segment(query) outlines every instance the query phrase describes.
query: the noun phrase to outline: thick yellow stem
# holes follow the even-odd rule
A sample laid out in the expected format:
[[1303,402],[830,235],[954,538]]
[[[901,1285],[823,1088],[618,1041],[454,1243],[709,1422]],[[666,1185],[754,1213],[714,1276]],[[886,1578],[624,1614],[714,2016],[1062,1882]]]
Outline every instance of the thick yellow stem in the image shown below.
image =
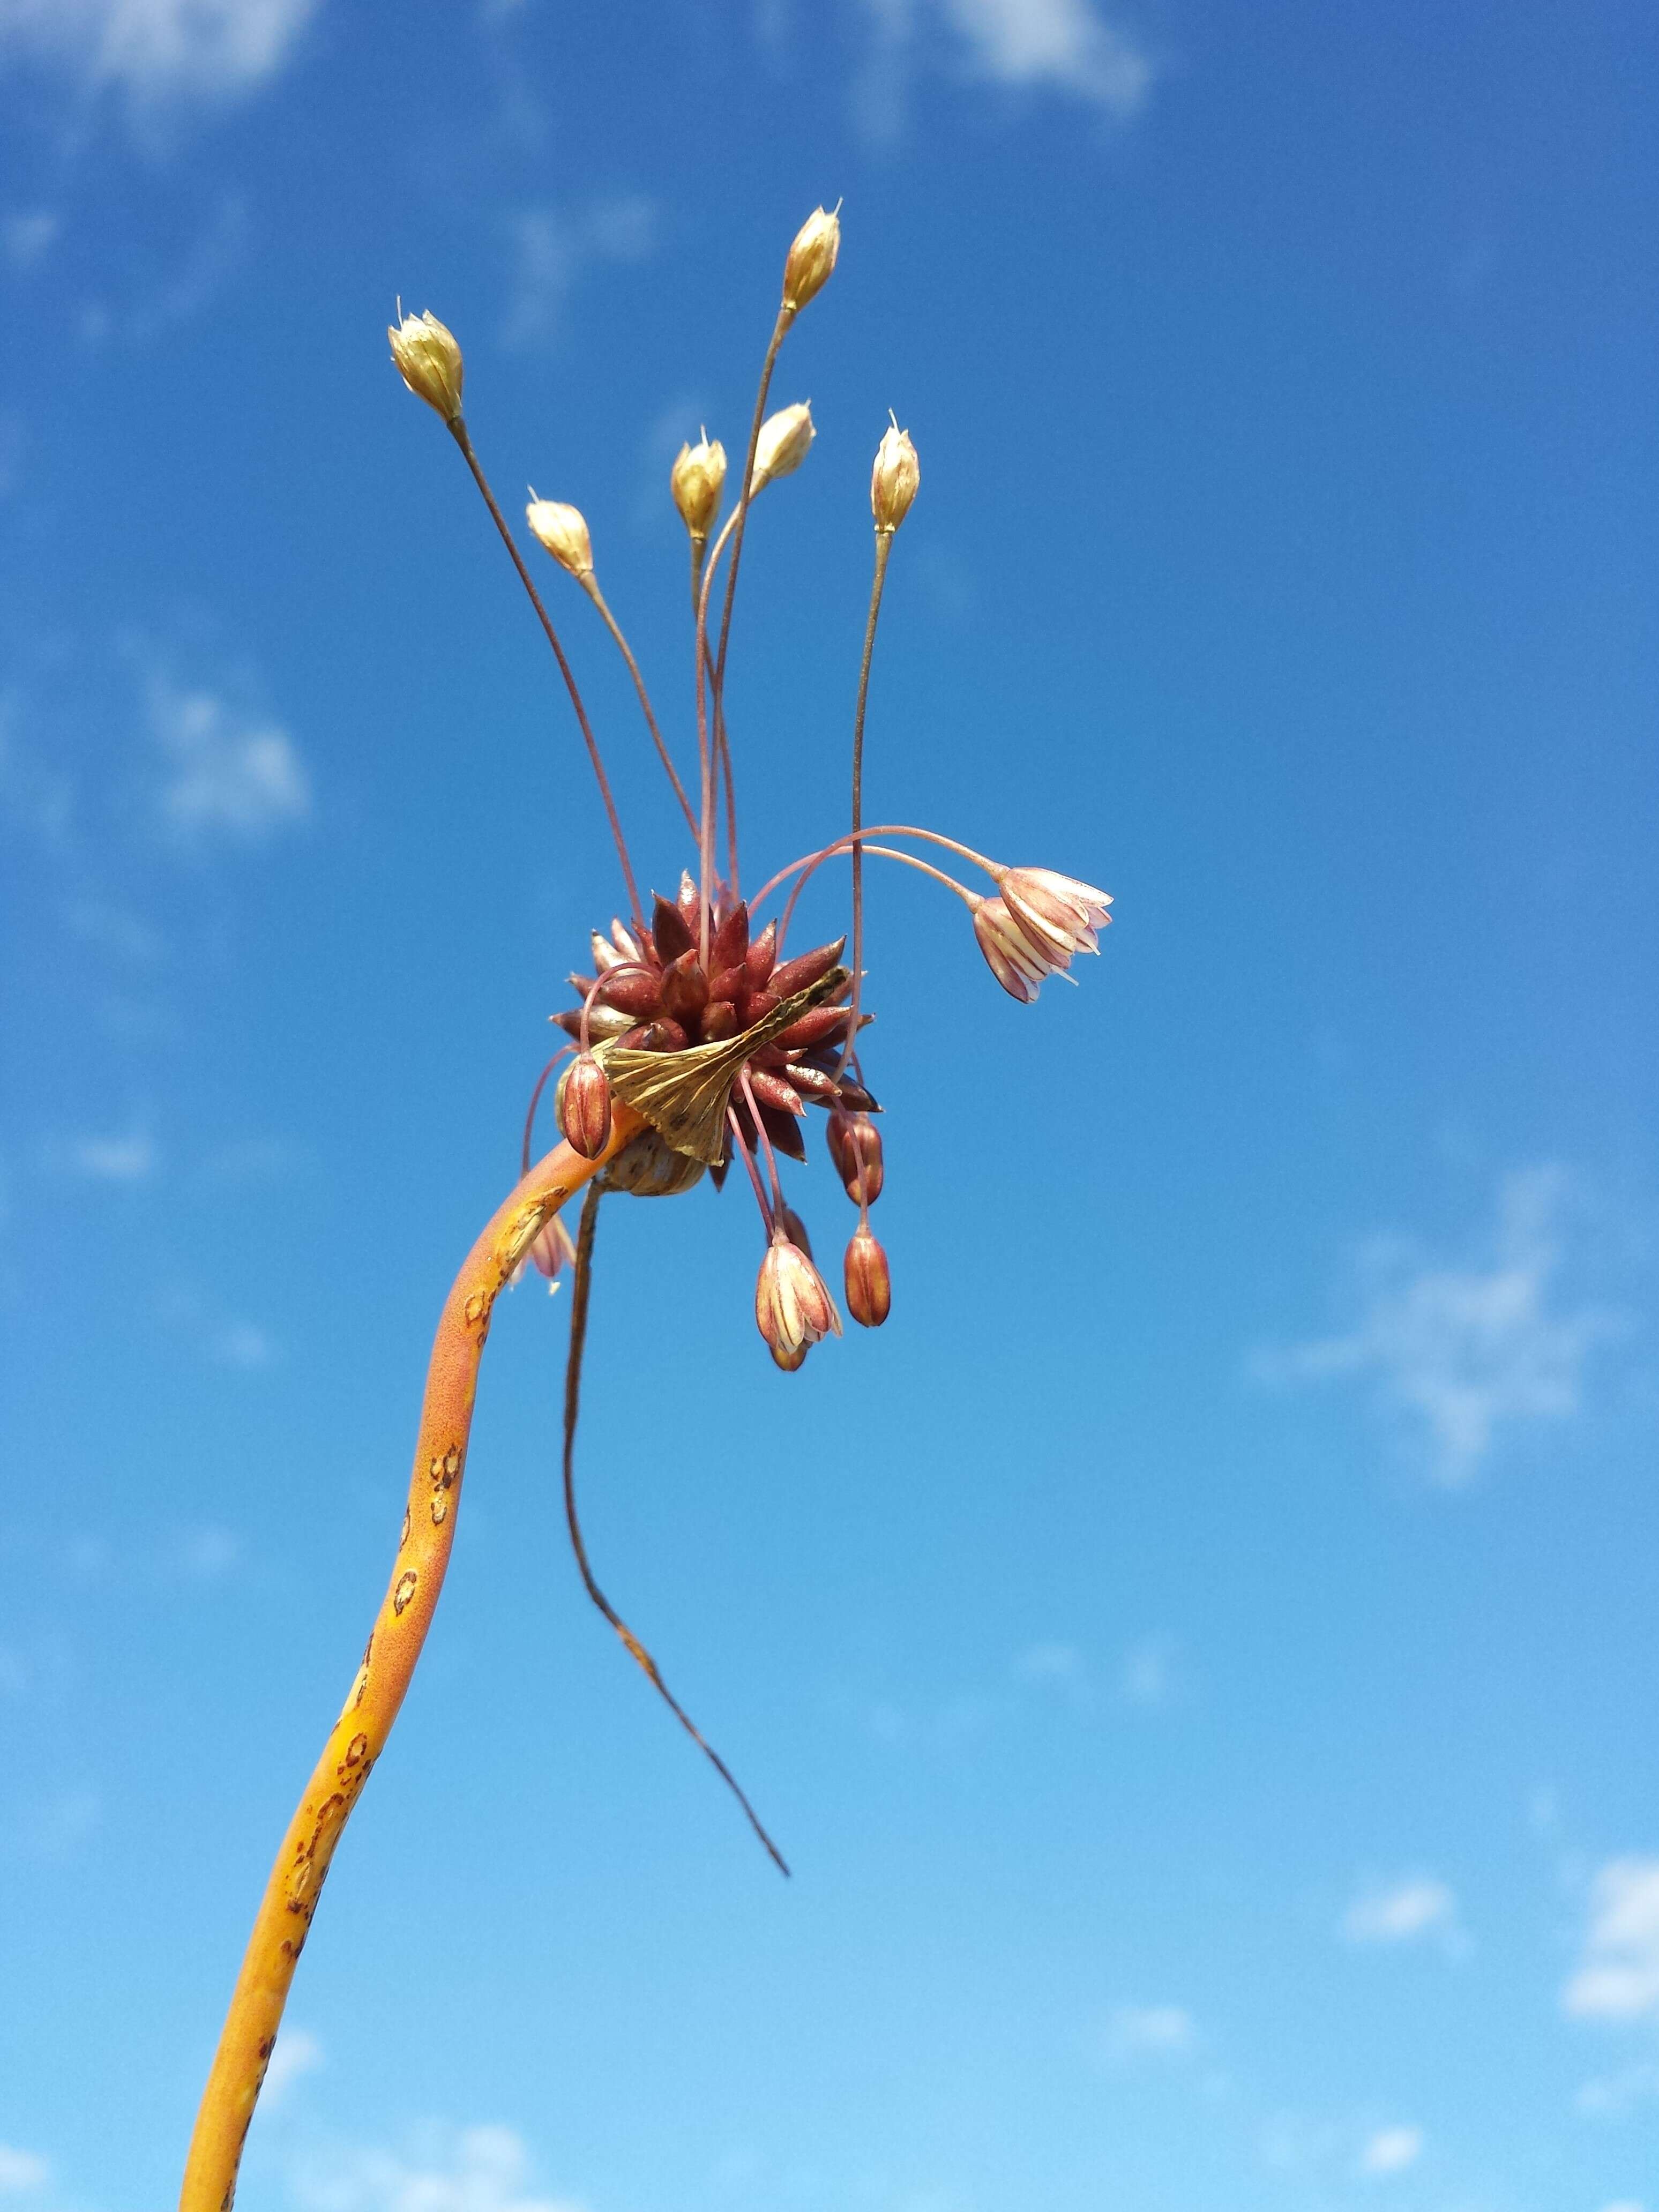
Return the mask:
[[481,1360],[495,1302],[546,1222],[646,1125],[617,1100],[610,1142],[600,1159],[588,1162],[562,1143],[525,1176],[483,1232],[455,1279],[440,1321],[428,1375],[409,1498],[392,1579],[351,1688],[284,1838],[265,1888],[198,2112],[182,2185],[179,2212],[230,2212],[242,2149],[275,2042],[291,1982],[335,1848],[397,1717],[428,1632],[448,1564]]

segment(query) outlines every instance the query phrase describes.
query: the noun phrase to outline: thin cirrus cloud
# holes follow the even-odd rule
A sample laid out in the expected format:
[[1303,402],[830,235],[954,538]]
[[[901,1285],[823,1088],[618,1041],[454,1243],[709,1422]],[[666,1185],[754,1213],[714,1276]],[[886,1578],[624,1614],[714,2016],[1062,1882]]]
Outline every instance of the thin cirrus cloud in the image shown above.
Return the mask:
[[163,824],[180,842],[256,842],[305,821],[312,812],[312,787],[304,764],[289,733],[276,722],[242,712],[216,690],[177,684],[163,670],[151,669],[145,683],[148,727],[161,768],[155,800]]
[[1413,1239],[1375,1238],[1360,1253],[1363,1312],[1346,1334],[1255,1354],[1250,1364],[1255,1380],[1280,1387],[1343,1381],[1369,1384],[1381,1408],[1421,1439],[1433,1477],[1452,1487],[1473,1479],[1503,1438],[1516,1431],[1566,1420],[1581,1408],[1586,1367],[1594,1347],[1626,1332],[1624,1316],[1605,1307],[1564,1304],[1558,1284],[1566,1258],[1571,1183],[1562,1170],[1545,1166],[1511,1176],[1500,1190],[1497,1230],[1486,1255],[1462,1264],[1435,1260]]
[[292,2178],[291,2201],[297,2212],[583,2212],[573,2201],[535,2193],[529,2185],[531,2159],[523,2138],[510,2127],[487,2124],[459,2130],[429,2128],[417,2148],[402,2154],[378,2148],[339,2150],[303,2160]]
[[1140,2006],[1122,2004],[1115,2008],[1107,2023],[1102,2044],[1103,2054],[1113,2064],[1121,2065],[1142,2060],[1186,2060],[1198,2051],[1200,2037],[1193,2015],[1184,2007],[1167,2002]]
[[1422,2130],[1411,2125],[1392,2125],[1374,2131],[1361,2146],[1357,2169],[1364,2178],[1378,2179],[1402,2172],[1417,2163],[1425,2146]]
[[1598,1869],[1590,1884],[1589,1916],[1578,1962],[1562,1992],[1562,2008],[1571,2018],[1619,2024],[1659,2019],[1659,1857],[1632,1855],[1612,1860]]
[[0,0],[0,70],[26,63],[46,69],[84,94],[118,91],[137,109],[173,107],[182,103],[218,104],[247,94],[279,72],[290,58],[301,33],[317,9],[319,0]]
[[47,2160],[38,2154],[0,2142],[0,2196],[21,2196],[43,2189],[51,2179],[51,2168]]
[[1348,1942],[1361,1947],[1401,1945],[1433,1938],[1448,1946],[1462,1946],[1455,1897],[1449,1885],[1431,1875],[1410,1875],[1395,1881],[1368,1885],[1356,1896],[1342,1917],[1340,1931]]
[[854,100],[860,119],[873,137],[890,140],[902,131],[909,84],[918,71],[934,61],[980,81],[1017,90],[1042,90],[1066,94],[1118,123],[1128,122],[1146,106],[1159,69],[1151,52],[1128,27],[1089,0],[862,0],[871,44]]
[[649,258],[657,248],[660,219],[656,202],[642,193],[625,193],[596,198],[573,209],[544,205],[521,209],[507,218],[505,226],[511,261],[510,295],[501,332],[501,343],[511,350],[547,343],[561,336],[569,300],[583,274],[598,267],[639,264]]

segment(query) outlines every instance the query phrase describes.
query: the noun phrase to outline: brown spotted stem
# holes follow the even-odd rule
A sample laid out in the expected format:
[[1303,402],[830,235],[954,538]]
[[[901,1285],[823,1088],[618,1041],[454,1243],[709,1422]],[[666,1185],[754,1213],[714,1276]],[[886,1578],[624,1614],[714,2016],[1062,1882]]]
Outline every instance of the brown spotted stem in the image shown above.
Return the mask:
[[481,1358],[495,1302],[548,1220],[646,1125],[623,1101],[616,1101],[610,1139],[599,1158],[586,1160],[562,1142],[520,1182],[481,1234],[454,1281],[441,1317],[428,1373],[408,1502],[392,1576],[355,1680],[282,1844],[259,1906],[198,2116],[180,2195],[180,2212],[230,2212],[243,2146],[277,2034],[292,1978],[339,1838],[394,1723],[428,1633],[450,1557]]

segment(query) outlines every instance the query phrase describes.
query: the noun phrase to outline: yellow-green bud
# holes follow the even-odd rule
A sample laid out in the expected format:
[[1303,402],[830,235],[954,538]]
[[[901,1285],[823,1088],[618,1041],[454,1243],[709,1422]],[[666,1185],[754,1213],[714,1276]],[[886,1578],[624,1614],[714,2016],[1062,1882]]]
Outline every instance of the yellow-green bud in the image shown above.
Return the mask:
[[835,268],[840,244],[840,228],[837,212],[826,212],[821,205],[807,220],[793,240],[787,258],[783,287],[783,305],[791,311],[799,311],[823,288]]
[[816,434],[808,403],[797,403],[768,417],[762,426],[757,443],[750,489],[751,498],[773,479],[789,474],[800,465]]
[[387,328],[392,359],[408,388],[439,412],[447,422],[456,422],[461,416],[464,366],[461,350],[451,331],[428,311],[419,316],[404,316],[398,326]]
[[727,457],[720,441],[708,441],[705,432],[696,447],[684,443],[671,471],[671,490],[677,507],[692,538],[705,539],[721,504]]
[[895,420],[884,434],[874,461],[871,489],[872,509],[878,532],[887,536],[894,532],[905,519],[919,487],[920,471],[917,453],[908,432],[899,429]]
[[592,573],[593,562],[588,527],[581,513],[571,505],[532,497],[526,510],[527,526],[545,550],[574,577],[580,579]]

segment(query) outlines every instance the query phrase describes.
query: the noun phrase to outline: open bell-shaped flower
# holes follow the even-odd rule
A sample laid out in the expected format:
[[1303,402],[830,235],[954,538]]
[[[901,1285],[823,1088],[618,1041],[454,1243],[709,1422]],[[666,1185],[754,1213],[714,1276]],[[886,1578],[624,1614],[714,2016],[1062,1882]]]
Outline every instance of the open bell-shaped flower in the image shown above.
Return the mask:
[[778,1364],[788,1370],[799,1365],[805,1350],[828,1334],[842,1335],[843,1328],[836,1307],[815,1266],[789,1238],[781,1224],[775,1231],[758,1274],[756,1296],[757,1325]]
[[1076,951],[1097,952],[1097,929],[1109,925],[1110,895],[1058,872],[1042,868],[1018,867],[1003,870],[998,878],[1002,902],[1033,948],[1054,968],[1064,969]]
[[1058,972],[1062,963],[1046,956],[1036,948],[1000,896],[982,897],[970,895],[975,934],[988,966],[1005,990],[1023,1003],[1035,1002],[1042,982],[1048,974]]

